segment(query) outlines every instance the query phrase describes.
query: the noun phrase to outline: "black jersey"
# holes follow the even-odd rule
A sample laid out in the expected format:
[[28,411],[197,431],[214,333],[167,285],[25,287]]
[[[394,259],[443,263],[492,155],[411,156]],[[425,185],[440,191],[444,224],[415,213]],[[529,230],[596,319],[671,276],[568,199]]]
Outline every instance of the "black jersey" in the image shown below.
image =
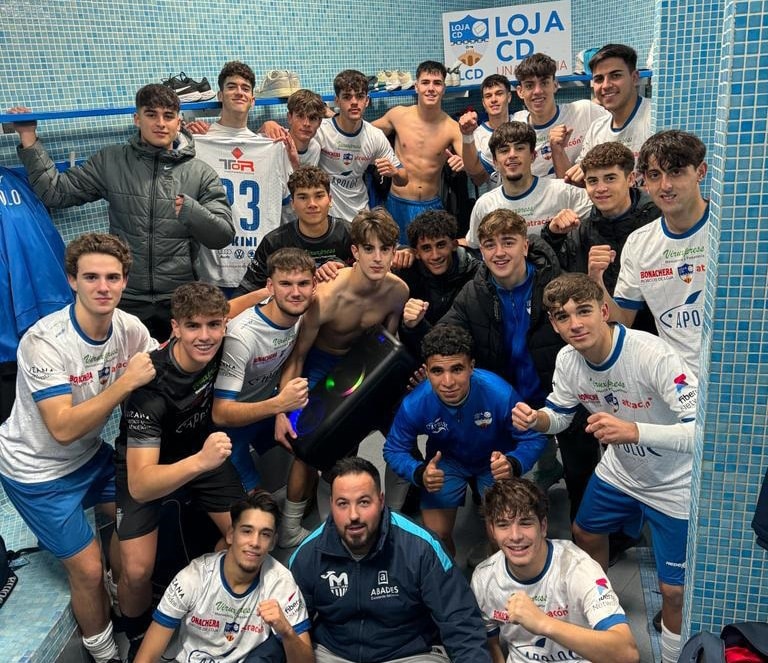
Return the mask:
[[281,226],[265,235],[256,250],[254,257],[249,264],[243,278],[232,295],[236,297],[264,287],[268,278],[267,267],[267,258],[279,248],[294,247],[307,251],[318,267],[329,261],[341,262],[348,266],[353,262],[351,247],[350,223],[329,216],[329,229],[322,237],[312,238],[300,233],[297,221]]
[[199,452],[206,438],[213,430],[211,415],[214,385],[222,353],[221,348],[214,358],[200,371],[189,374],[180,367],[173,357],[172,350],[175,340],[149,354],[157,373],[152,381],[134,391],[126,400],[120,425],[120,432],[116,445],[119,457],[124,458],[126,447],[160,447],[160,464],[170,464]]

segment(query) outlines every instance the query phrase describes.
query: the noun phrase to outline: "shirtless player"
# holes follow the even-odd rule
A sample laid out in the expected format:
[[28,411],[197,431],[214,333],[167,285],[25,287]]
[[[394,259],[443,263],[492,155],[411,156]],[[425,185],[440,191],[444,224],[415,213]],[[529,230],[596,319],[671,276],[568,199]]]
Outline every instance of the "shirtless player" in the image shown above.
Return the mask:
[[412,106],[395,106],[372,124],[389,136],[395,134],[395,153],[409,174],[409,180],[403,187],[393,182],[386,206],[400,228],[400,244],[407,244],[406,228],[410,221],[423,211],[430,209],[443,209],[440,194],[440,174],[445,162],[456,172],[463,170],[462,151],[462,138],[458,123],[442,110],[441,103],[444,95],[446,70],[442,64],[434,61],[424,61],[418,67],[416,73],[417,104]]
[[[310,389],[339,362],[365,330],[381,324],[393,334],[397,330],[404,305],[408,297],[408,288],[401,279],[390,273],[398,232],[397,225],[383,208],[358,212],[351,225],[352,251],[356,262],[354,266],[341,269],[334,280],[318,284],[314,301],[305,314],[295,348],[283,367],[281,386],[303,373],[309,380]],[[314,488],[316,471],[295,457],[288,477],[287,496],[280,535],[280,547],[294,547],[309,533],[300,526],[309,493]],[[281,413],[276,417],[275,439],[289,449],[296,435],[287,416]]]

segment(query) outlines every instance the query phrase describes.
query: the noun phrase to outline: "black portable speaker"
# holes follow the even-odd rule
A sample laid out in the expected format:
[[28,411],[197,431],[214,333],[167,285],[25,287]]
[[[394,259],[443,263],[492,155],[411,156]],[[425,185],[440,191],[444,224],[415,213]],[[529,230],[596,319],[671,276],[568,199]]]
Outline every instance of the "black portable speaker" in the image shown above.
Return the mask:
[[391,334],[380,326],[365,333],[327,376],[312,388],[306,408],[291,413],[290,418],[298,437],[292,444],[296,456],[312,467],[325,471],[331,468],[335,462],[349,453],[367,434],[381,426],[381,422],[390,418],[393,410],[405,393],[409,377],[416,366],[416,362],[402,344]]

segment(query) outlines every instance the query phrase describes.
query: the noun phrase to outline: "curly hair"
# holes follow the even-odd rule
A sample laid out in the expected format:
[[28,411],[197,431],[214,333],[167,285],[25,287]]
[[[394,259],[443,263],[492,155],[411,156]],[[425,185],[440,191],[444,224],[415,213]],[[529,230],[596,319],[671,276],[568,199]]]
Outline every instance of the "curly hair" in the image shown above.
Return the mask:
[[330,192],[330,179],[328,174],[323,170],[315,166],[302,166],[293,172],[289,177],[287,186],[292,196],[297,189],[324,188],[326,192]]
[[440,324],[428,331],[421,343],[421,351],[423,359],[426,360],[430,357],[436,355],[450,356],[455,355],[466,355],[472,358],[474,354],[474,340],[470,333],[465,329],[456,325]]
[[178,322],[182,320],[188,320],[198,316],[215,316],[226,317],[229,310],[229,304],[222,292],[219,288],[210,284],[197,281],[187,283],[177,287],[172,294],[171,303],[171,317]]
[[412,248],[416,248],[420,239],[436,239],[448,236],[451,240],[455,239],[458,233],[458,225],[455,217],[444,210],[428,210],[415,217],[411,223],[407,226],[406,231],[409,244]]
[[487,490],[484,495],[483,511],[487,523],[493,523],[500,520],[535,515],[541,523],[548,514],[549,502],[547,495],[533,482],[519,477],[495,481]]
[[679,130],[667,130],[656,133],[645,141],[640,150],[637,166],[639,172],[644,174],[648,171],[650,158],[654,157],[658,166],[665,171],[675,168],[685,168],[689,166],[697,167],[703,163],[706,155],[706,146],[695,134]]
[[166,85],[158,84],[148,84],[139,89],[136,94],[135,101],[135,106],[137,110],[143,108],[151,109],[164,108],[173,110],[178,113],[180,109],[180,101],[175,91]]
[[343,93],[349,91],[358,94],[363,94],[367,95],[369,90],[369,82],[367,76],[358,70],[349,69],[341,72],[334,78],[333,85],[335,94],[337,97]]
[[121,263],[123,276],[127,276],[133,262],[132,256],[129,247],[120,239],[116,236],[103,233],[86,233],[73,240],[67,245],[65,255],[65,268],[68,275],[75,278],[78,272],[78,262],[81,256],[87,254],[102,254],[109,255],[115,258]]
[[624,144],[617,142],[600,143],[588,151],[581,163],[581,169],[586,174],[589,170],[605,169],[615,166],[620,167],[623,172],[628,175],[634,171],[635,165],[635,158],[633,152]]
[[223,90],[227,78],[232,77],[240,77],[249,82],[253,91],[256,83],[255,75],[253,71],[247,64],[237,61],[228,61],[222,68],[218,76],[218,84],[219,90]]
[[524,143],[529,145],[531,152],[534,152],[536,148],[536,133],[534,129],[526,123],[515,121],[501,123],[499,127],[494,130],[489,140],[488,146],[494,158],[496,157],[496,151],[501,147],[507,145],[514,145]]

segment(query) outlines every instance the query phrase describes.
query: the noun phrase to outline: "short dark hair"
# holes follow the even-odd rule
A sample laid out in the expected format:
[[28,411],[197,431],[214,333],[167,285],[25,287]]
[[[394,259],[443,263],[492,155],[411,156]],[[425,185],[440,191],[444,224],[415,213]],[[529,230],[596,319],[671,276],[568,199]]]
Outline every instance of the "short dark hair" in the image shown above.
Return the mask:
[[514,71],[516,79],[520,82],[527,79],[534,78],[554,78],[557,71],[557,63],[549,56],[543,53],[535,53],[523,60],[517,65]]
[[143,108],[153,109],[158,108],[165,108],[173,110],[178,113],[180,109],[180,101],[175,91],[166,85],[158,84],[148,84],[139,89],[136,94],[135,101],[135,106],[137,111]]
[[261,491],[247,496],[231,505],[230,510],[231,521],[233,529],[238,524],[243,513],[248,510],[254,509],[259,510],[272,515],[275,523],[275,536],[280,524],[280,510],[275,500],[269,493]]
[[338,97],[342,92],[351,91],[357,94],[368,94],[369,88],[369,82],[367,76],[358,70],[349,69],[341,72],[335,76],[333,83],[335,95]]
[[480,244],[485,240],[500,234],[508,234],[519,235],[527,239],[528,230],[527,223],[524,218],[514,211],[504,208],[499,208],[488,213],[481,221],[477,231]]
[[289,177],[287,185],[292,196],[297,189],[318,188],[323,188],[330,193],[330,179],[328,174],[323,170],[315,166],[303,166],[292,172]]
[[531,126],[526,123],[515,121],[503,122],[499,127],[494,130],[489,140],[488,147],[495,159],[497,149],[506,145],[514,145],[523,143],[528,144],[532,153],[535,152],[537,139],[535,130]]
[[171,299],[171,317],[178,322],[191,319],[198,315],[226,317],[229,310],[229,304],[219,287],[203,282],[196,281],[180,285],[174,290]]
[[455,239],[458,233],[458,226],[455,216],[444,210],[428,210],[421,213],[413,219],[411,223],[407,226],[406,231],[409,244],[412,248],[416,248],[421,239],[437,239],[443,237],[447,237],[452,240]]
[[87,254],[102,254],[114,257],[121,263],[123,276],[127,276],[133,261],[130,249],[123,241],[116,236],[104,233],[86,233],[73,240],[67,245],[65,253],[65,267],[67,274],[76,279],[78,272],[78,262],[81,256]]
[[307,89],[300,89],[290,95],[287,101],[287,111],[293,115],[300,115],[320,119],[324,118],[326,107],[321,96],[315,92]]
[[227,78],[236,76],[244,79],[250,83],[252,90],[254,90],[256,82],[254,71],[247,64],[237,61],[228,61],[222,68],[218,76],[218,86],[219,90],[223,90]]
[[524,516],[534,514],[541,523],[547,515],[549,508],[548,496],[533,482],[527,479],[519,478],[510,478],[496,481],[485,491],[483,509],[486,522],[492,524],[499,520]]
[[316,264],[314,260],[307,251],[294,247],[283,247],[273,252],[267,259],[267,273],[270,278],[274,273],[278,269],[285,272],[297,271],[301,272],[308,271],[314,276],[316,271]]
[[503,87],[507,92],[511,92],[511,83],[505,76],[498,74],[491,74],[483,79],[481,86],[481,97],[483,91],[498,86]]
[[607,44],[598,50],[590,59],[588,65],[590,71],[594,72],[594,68],[606,59],[613,58],[618,58],[624,61],[628,68],[630,73],[634,72],[637,67],[637,54],[635,50],[629,46],[621,44]]
[[340,477],[350,475],[369,474],[373,480],[378,494],[381,492],[381,481],[380,474],[376,467],[369,461],[363,458],[356,456],[348,456],[337,461],[328,473],[327,479],[332,488],[335,480]]
[[706,155],[706,146],[695,134],[679,130],[667,130],[656,133],[645,141],[640,150],[637,166],[638,172],[645,174],[649,168],[650,157],[654,157],[659,167],[665,171],[674,168],[684,168],[688,166],[697,167],[703,163]]
[[418,80],[422,73],[439,73],[445,81],[447,73],[445,65],[436,61],[428,60],[422,62],[417,66],[416,73],[416,80]]
[[466,355],[473,359],[474,353],[474,339],[466,329],[456,325],[440,324],[431,329],[424,337],[421,343],[421,351],[424,361],[435,355],[449,356],[454,355]]
[[381,206],[368,210],[362,210],[356,214],[351,223],[350,231],[351,243],[358,247],[370,241],[371,237],[377,238],[383,246],[396,246],[400,233],[399,228],[389,212]]
[[567,273],[557,277],[547,284],[543,292],[543,303],[549,313],[559,310],[571,299],[577,304],[592,301],[603,302],[604,296],[603,289],[585,274],[579,273]]
[[604,169],[614,166],[618,166],[627,176],[635,170],[635,158],[633,152],[624,144],[617,142],[608,142],[599,144],[589,150],[581,162],[581,168],[585,175],[589,170]]

